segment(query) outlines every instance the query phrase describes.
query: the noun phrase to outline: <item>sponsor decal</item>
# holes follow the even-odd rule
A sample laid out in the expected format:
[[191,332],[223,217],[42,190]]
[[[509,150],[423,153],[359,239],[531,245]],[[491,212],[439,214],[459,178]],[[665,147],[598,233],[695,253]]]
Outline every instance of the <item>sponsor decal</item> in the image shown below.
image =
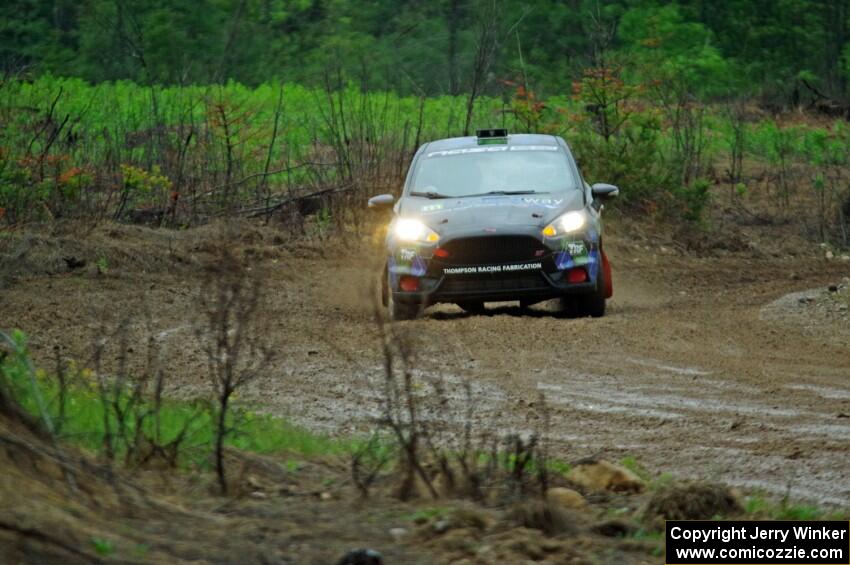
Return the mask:
[[456,274],[483,274],[500,273],[522,271],[542,269],[542,262],[534,262],[532,263],[511,264],[503,265],[486,265],[462,267],[448,267],[443,269],[443,273],[447,275]]
[[589,265],[592,260],[588,249],[584,241],[580,240],[572,240],[566,239],[561,242],[561,252],[556,255],[555,259],[556,267],[560,270],[570,269],[576,266]]
[[479,200],[473,199],[467,199],[455,200],[449,204],[439,203],[423,205],[420,209],[420,213],[425,214],[433,214],[445,211],[449,212],[457,210],[486,206],[520,206],[532,208],[537,207],[542,207],[552,209],[560,207],[566,200],[562,198],[528,197],[520,197],[509,195],[486,195]]
[[398,276],[404,274],[408,274],[416,276],[422,276],[426,274],[427,270],[427,264],[420,256],[416,255],[410,260],[405,260],[395,256],[390,256],[388,260],[388,269],[391,286],[397,289]]
[[415,276],[422,276],[426,274],[427,270],[427,266],[424,260],[420,257],[416,256],[413,261],[410,271],[411,274]]
[[416,250],[407,248],[403,248],[399,250],[399,258],[404,261],[412,261],[416,255]]
[[439,151],[428,153],[427,158],[450,156],[464,154],[480,153],[503,152],[508,151],[508,146],[491,146],[487,147],[480,147],[461,149]]
[[537,198],[536,198],[524,198],[521,200],[525,203],[535,205],[539,205],[551,207],[555,207],[559,205],[564,202],[564,199]]
[[425,156],[428,158],[450,156],[456,155],[480,153],[528,151],[558,151],[558,146],[540,145],[521,145],[511,146],[502,145],[498,146],[487,146],[430,152]]
[[544,145],[528,145],[526,146],[519,145],[515,146],[511,146],[510,150],[513,151],[557,151],[558,147],[554,146]]
[[571,256],[585,255],[586,249],[584,242],[579,241],[575,242],[568,242],[565,244],[566,250]]

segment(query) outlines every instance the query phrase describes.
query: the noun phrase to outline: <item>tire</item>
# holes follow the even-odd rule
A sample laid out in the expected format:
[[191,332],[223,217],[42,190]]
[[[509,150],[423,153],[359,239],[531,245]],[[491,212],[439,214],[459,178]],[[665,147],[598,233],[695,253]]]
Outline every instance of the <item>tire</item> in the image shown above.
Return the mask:
[[392,320],[400,321],[405,320],[411,320],[415,319],[420,315],[421,309],[420,305],[416,304],[408,304],[395,301],[390,291],[388,298],[388,303],[387,305],[389,316]]
[[386,288],[386,299],[385,303],[388,313],[390,319],[396,321],[416,319],[420,315],[422,308],[420,304],[415,304],[397,302],[394,298],[392,290],[387,277]]
[[579,298],[569,295],[571,296],[564,296],[560,298],[556,316],[562,318],[576,318],[581,316],[579,305]]
[[483,302],[479,301],[469,301],[467,302],[460,302],[456,303],[461,309],[468,313],[473,314],[481,314],[485,312],[485,307]]
[[604,317],[606,310],[606,295],[608,288],[605,276],[605,269],[599,266],[595,288],[593,292],[586,294],[577,296],[575,305],[577,316]]

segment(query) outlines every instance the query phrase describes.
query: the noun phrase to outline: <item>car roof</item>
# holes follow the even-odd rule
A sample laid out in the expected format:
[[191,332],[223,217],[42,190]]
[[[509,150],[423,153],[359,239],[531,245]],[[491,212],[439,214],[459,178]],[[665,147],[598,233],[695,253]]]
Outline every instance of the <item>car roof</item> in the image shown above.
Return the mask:
[[[474,147],[478,147],[478,138],[474,136],[468,136],[434,140],[424,146],[430,151],[441,151]],[[538,145],[559,146],[558,141],[556,137],[552,135],[536,134],[510,134],[508,137],[508,145]]]

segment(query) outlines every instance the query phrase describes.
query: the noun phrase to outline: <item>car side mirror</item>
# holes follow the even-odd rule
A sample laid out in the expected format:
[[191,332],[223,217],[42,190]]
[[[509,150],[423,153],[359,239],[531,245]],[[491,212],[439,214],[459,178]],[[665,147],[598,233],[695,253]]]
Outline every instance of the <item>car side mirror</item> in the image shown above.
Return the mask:
[[382,194],[371,197],[368,201],[368,208],[378,210],[390,208],[394,203],[395,200],[393,194]]
[[592,194],[595,199],[603,200],[615,197],[619,195],[619,188],[613,185],[604,183],[597,183],[592,185],[591,190]]

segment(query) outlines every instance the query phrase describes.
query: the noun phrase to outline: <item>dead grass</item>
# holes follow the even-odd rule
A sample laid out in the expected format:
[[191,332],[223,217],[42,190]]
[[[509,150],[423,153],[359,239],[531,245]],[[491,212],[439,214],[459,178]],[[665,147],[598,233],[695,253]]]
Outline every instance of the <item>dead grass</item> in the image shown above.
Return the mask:
[[645,519],[663,527],[663,520],[704,520],[732,515],[742,511],[738,495],[725,485],[701,482],[664,484],[654,492],[648,501],[643,514]]
[[575,534],[578,530],[578,521],[575,514],[553,503],[543,500],[528,500],[514,505],[510,510],[508,515],[511,522],[518,526],[542,531],[545,535],[554,536],[564,534]]

